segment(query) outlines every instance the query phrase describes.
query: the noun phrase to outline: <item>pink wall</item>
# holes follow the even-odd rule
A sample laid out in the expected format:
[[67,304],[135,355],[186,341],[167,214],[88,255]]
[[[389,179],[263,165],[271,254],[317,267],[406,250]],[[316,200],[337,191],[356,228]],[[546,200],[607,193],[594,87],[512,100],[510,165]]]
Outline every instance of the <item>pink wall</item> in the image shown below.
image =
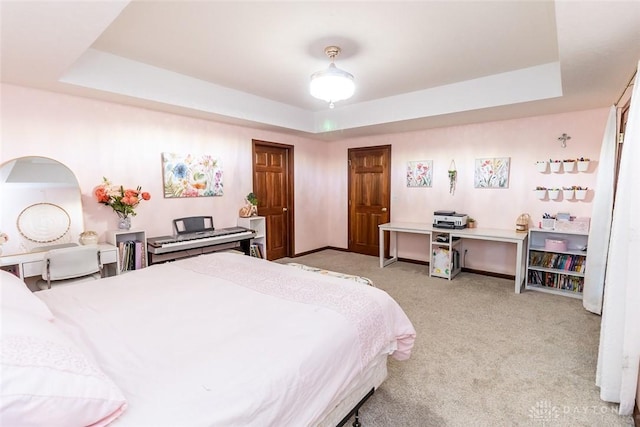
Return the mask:
[[[118,218],[111,209],[94,201],[91,191],[105,176],[117,185],[142,186],[143,190],[151,192],[152,199],[139,205],[132,227],[146,230],[148,237],[172,234],[172,219],[192,215],[213,215],[216,227],[235,226],[239,208],[243,205],[245,196],[252,190],[252,138],[295,145],[296,252],[300,252],[326,246],[326,236],[316,232],[318,227],[326,228],[327,216],[320,213],[316,206],[326,205],[328,188],[317,185],[317,178],[324,174],[326,145],[300,137],[228,125],[187,117],[3,84],[1,88],[1,139],[0,162],[23,156],[34,155],[53,158],[67,165],[76,175],[80,183],[84,208],[85,229],[98,231],[104,241],[104,231],[116,228]],[[221,160],[224,173],[224,196],[188,199],[163,199],[161,152],[212,154]]]
[[[2,119],[0,162],[29,154],[54,158],[69,166],[76,174],[81,185],[85,214],[85,228],[103,232],[116,227],[116,215],[108,208],[93,201],[92,190],[105,177],[128,186],[140,185],[152,194],[152,201],[141,204],[133,221],[134,227],[146,229],[148,236],[171,234],[171,219],[182,216],[212,214],[218,228],[235,225],[238,211],[246,194],[251,191],[251,139],[261,139],[295,146],[295,251],[299,253],[326,246],[347,248],[347,148],[392,144],[392,194],[391,217],[393,221],[431,222],[434,209],[451,209],[469,214],[478,220],[479,227],[514,228],[517,215],[526,211],[537,219],[545,212],[568,211],[577,216],[590,216],[591,202],[539,201],[533,195],[535,185],[554,186],[579,185],[593,188],[598,164],[587,174],[539,174],[534,161],[552,158],[598,157],[608,109],[603,109],[346,140],[329,143],[278,133],[216,123],[203,120],[9,85],[2,85]],[[162,194],[161,152],[212,154],[220,158],[224,171],[224,197],[190,199],[163,199]],[[513,274],[511,259],[515,256],[510,245],[476,243],[467,245],[467,267]],[[473,189],[473,160],[480,157],[511,157],[510,185],[508,189]],[[407,188],[404,174],[407,161],[425,159],[434,160],[434,183],[432,188]],[[426,243],[423,238],[403,236],[400,241],[400,257],[427,260]],[[447,168],[454,158],[459,176],[455,195],[448,194]],[[557,139],[563,132],[573,137],[563,150]]]
[[[329,165],[335,197],[331,197],[331,227],[327,230],[331,246],[345,247],[347,243],[347,197],[347,148],[392,144],[391,221],[399,221],[432,223],[434,210],[454,210],[476,218],[479,227],[514,229],[517,217],[522,213],[529,213],[537,224],[543,213],[569,212],[577,216],[590,216],[592,193],[587,201],[539,201],[532,190],[537,186],[556,187],[578,185],[593,188],[596,182],[597,162],[592,162],[589,173],[542,174],[536,171],[535,162],[541,160],[586,157],[598,160],[608,109],[596,109],[587,111],[467,125],[398,134],[352,139],[332,143],[329,152]],[[514,274],[515,254],[512,244],[465,242],[464,248],[468,250],[465,267],[510,274]],[[475,158],[511,157],[509,189],[476,189],[473,182]],[[407,188],[405,173],[407,161],[433,160],[434,169],[433,186],[429,188]],[[428,261],[428,242],[424,236],[401,235],[399,239],[399,256]],[[458,172],[458,179],[455,194],[450,195],[447,170],[453,158]],[[566,148],[562,148],[558,138],[563,132],[571,136]]]

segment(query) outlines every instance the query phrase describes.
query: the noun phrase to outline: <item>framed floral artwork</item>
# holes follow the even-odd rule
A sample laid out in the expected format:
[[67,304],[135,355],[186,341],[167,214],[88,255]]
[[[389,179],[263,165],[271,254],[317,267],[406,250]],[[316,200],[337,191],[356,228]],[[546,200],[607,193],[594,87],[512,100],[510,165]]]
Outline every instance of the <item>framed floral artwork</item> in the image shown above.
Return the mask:
[[215,158],[210,155],[201,155],[166,153],[162,153],[164,198],[206,197],[223,195],[223,172],[220,160]]
[[483,158],[475,160],[474,184],[475,188],[508,188],[509,182],[510,157],[502,157],[500,158]]
[[422,160],[420,161],[409,161],[407,164],[406,176],[407,182],[407,187],[432,187],[433,169],[433,160]]

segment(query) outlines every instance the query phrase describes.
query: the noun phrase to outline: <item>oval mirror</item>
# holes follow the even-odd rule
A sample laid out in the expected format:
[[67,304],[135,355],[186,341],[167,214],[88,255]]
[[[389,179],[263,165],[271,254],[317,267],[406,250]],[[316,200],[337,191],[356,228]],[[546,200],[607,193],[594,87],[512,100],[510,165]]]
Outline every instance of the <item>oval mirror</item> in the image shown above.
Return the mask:
[[7,162],[0,166],[0,196],[2,203],[0,210],[0,231],[8,236],[8,240],[0,247],[2,256],[45,250],[52,247],[76,246],[80,233],[84,230],[82,204],[79,184],[73,172],[63,164],[50,158],[32,156],[19,158]]

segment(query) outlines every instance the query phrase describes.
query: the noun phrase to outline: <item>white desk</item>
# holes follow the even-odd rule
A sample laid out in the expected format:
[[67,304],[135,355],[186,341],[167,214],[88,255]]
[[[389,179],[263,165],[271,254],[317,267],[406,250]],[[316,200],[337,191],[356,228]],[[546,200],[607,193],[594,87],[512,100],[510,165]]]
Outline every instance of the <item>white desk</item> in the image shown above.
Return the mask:
[[[13,267],[18,272],[19,276],[22,280],[29,277],[41,276],[43,268],[43,257],[46,251],[41,252],[34,252],[2,256],[0,258],[0,268],[6,269]],[[100,257],[102,262],[105,267],[112,265],[117,266],[118,256],[118,250],[116,246],[102,243],[97,245],[100,251]],[[118,269],[114,268],[116,274],[118,274]]]
[[[379,247],[380,269],[398,260],[398,244],[397,233],[411,233],[428,235],[431,240],[431,233],[450,233],[451,237],[459,237],[463,239],[471,239],[512,243],[516,244],[516,249],[517,253],[516,257],[515,292],[520,293],[522,287],[526,269],[526,245],[528,237],[528,233],[519,233],[514,230],[480,228],[448,229],[434,228],[431,224],[423,223],[399,222],[392,222],[379,225]],[[390,232],[391,251],[389,259],[385,259],[384,253],[385,243],[385,231]]]

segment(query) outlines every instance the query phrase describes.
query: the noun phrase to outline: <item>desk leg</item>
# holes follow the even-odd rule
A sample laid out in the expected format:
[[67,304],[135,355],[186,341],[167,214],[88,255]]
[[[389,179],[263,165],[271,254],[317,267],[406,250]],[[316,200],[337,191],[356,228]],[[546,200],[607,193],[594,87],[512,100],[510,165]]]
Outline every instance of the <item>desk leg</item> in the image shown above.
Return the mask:
[[397,255],[397,232],[389,230],[390,252],[390,258],[385,261],[384,254],[384,230],[380,229],[379,234],[379,254],[380,268],[383,268],[388,265],[398,260]]
[[523,277],[523,269],[525,265],[524,255],[523,252],[524,246],[522,241],[518,241],[517,244],[516,267],[515,278],[515,293],[519,294],[521,292]]
[[384,258],[384,254],[385,240],[384,238],[385,234],[383,229],[379,229],[379,260],[380,268],[383,268],[385,259]]

